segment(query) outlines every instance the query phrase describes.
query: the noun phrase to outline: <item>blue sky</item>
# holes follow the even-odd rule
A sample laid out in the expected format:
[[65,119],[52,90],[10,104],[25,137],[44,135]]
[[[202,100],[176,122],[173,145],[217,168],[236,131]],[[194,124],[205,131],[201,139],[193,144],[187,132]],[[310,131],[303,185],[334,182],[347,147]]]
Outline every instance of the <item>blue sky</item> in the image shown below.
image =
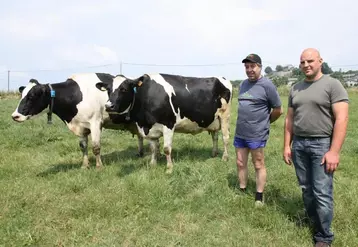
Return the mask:
[[[24,85],[33,77],[43,83],[63,81],[72,74],[86,72],[106,72],[114,74],[120,74],[120,62],[124,63],[121,70],[124,75],[135,77],[145,73],[159,72],[195,76],[224,76],[232,80],[246,78],[241,60],[249,53],[258,53],[262,58],[264,67],[288,64],[298,65],[301,51],[309,46],[319,49],[324,60],[335,69],[358,69],[358,17],[357,13],[358,3],[353,0],[329,1],[315,0],[286,1],[282,0],[257,1],[241,0],[153,0],[147,1],[129,0],[77,0],[47,1],[38,0],[26,1],[13,0],[3,4],[0,11],[0,90],[7,90],[7,71],[10,70],[10,89],[17,89],[20,85]],[[127,63],[167,65],[159,66],[131,65]],[[168,66],[171,65],[214,65],[218,66]]]

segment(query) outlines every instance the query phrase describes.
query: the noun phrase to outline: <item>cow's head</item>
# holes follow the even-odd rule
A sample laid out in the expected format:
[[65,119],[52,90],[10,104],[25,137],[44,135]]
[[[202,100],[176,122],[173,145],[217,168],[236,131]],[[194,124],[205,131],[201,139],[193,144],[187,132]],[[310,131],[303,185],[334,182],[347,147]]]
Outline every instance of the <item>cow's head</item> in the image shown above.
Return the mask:
[[21,98],[19,103],[16,109],[12,115],[13,120],[18,122],[22,122],[31,118],[37,115],[43,111],[48,105],[50,100],[48,95],[49,93],[49,88],[45,85],[40,84],[36,79],[31,79],[26,87],[23,86],[19,87],[19,91],[21,94]]
[[109,92],[109,99],[105,106],[108,112],[116,112],[120,114],[124,114],[129,112],[133,106],[134,102],[135,95],[138,89],[141,85],[145,76],[143,76],[135,80],[129,79],[124,80],[117,88],[113,88],[114,92],[104,83],[97,83],[96,86],[100,90]]

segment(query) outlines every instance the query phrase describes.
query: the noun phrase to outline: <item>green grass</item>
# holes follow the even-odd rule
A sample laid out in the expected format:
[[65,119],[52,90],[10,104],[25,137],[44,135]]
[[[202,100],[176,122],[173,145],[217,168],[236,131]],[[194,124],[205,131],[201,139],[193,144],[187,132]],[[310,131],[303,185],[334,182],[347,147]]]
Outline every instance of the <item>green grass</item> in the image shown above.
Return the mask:
[[[156,168],[149,167],[149,146],[145,141],[146,154],[144,158],[136,158],[137,142],[128,132],[104,130],[102,141],[102,155],[105,168],[99,171],[94,168],[94,159],[91,153],[91,170],[80,169],[82,159],[77,139],[58,118],[54,116],[54,125],[47,125],[45,115],[21,124],[13,122],[10,116],[19,101],[13,97],[1,99],[0,126],[0,151],[0,246],[273,246],[312,246],[310,230],[302,218],[303,206],[293,167],[286,166],[282,160],[283,128],[283,116],[271,126],[271,134],[266,151],[266,163],[268,174],[268,181],[265,193],[267,205],[261,209],[255,209],[253,195],[255,188],[253,167],[250,163],[249,194],[243,194],[237,191],[236,172],[234,148],[231,144],[235,128],[237,100],[233,99],[232,110],[230,150],[230,162],[221,161],[221,152],[217,158],[211,158],[211,136],[205,132],[196,136],[175,134],[173,147],[174,171],[172,175],[165,175],[165,158],[161,157]],[[335,214],[333,227],[336,237],[335,246],[358,246],[358,206],[357,154],[358,150],[358,114],[355,110],[358,105],[357,92],[351,92],[350,118],[348,134],[341,156],[341,165],[335,175]],[[282,99],[286,107],[287,97],[283,95]]]

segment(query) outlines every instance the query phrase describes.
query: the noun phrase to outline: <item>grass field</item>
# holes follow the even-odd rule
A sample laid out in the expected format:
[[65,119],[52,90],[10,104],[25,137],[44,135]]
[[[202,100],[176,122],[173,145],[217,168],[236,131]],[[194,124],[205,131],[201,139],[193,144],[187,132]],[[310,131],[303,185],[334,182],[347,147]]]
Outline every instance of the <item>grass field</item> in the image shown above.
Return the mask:
[[[286,246],[295,247],[312,246],[310,231],[303,218],[303,206],[293,167],[286,166],[282,160],[283,130],[284,115],[271,126],[271,135],[265,152],[268,180],[265,195],[266,206],[260,209],[254,208],[254,196],[255,187],[253,167],[250,163],[249,194],[243,194],[237,191],[235,157],[232,139],[235,128],[237,101],[233,99],[231,124],[230,159],[227,163],[221,161],[222,143],[221,138],[219,157],[211,158],[211,136],[205,132],[196,136],[175,134],[173,147],[174,171],[172,175],[165,175],[165,157],[161,157],[156,168],[149,167],[149,146],[145,141],[146,154],[144,158],[136,158],[137,142],[129,133],[105,129],[102,136],[102,155],[105,168],[99,171],[94,168],[94,159],[91,152],[92,169],[86,170],[80,169],[82,158],[77,139],[58,118],[54,116],[54,125],[47,125],[45,116],[19,124],[12,121],[11,116],[19,100],[13,97],[1,99],[0,126],[1,133],[0,150],[0,246],[243,246]],[[348,135],[341,155],[341,163],[334,180],[335,212],[333,227],[336,238],[333,246],[358,246],[358,111],[358,93],[350,92],[350,115]],[[286,111],[287,96],[281,96]]]

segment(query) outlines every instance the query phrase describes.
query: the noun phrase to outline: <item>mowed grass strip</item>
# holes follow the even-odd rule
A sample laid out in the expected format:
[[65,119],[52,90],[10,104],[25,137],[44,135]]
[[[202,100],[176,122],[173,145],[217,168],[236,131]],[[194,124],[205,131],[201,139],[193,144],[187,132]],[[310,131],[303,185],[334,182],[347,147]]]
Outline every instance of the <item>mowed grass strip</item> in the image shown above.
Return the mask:
[[[58,118],[54,116],[54,125],[47,125],[45,115],[21,124],[12,121],[11,116],[19,100],[13,96],[1,98],[0,127],[0,151],[0,246],[276,246],[312,246],[310,230],[303,215],[303,206],[293,167],[286,166],[282,160],[283,130],[284,115],[272,125],[268,145],[265,151],[268,180],[265,195],[266,207],[259,209],[254,208],[255,177],[253,167],[250,162],[249,189],[247,195],[238,191],[234,149],[232,143],[237,113],[237,92],[235,92],[232,107],[230,150],[230,162],[221,162],[222,140],[219,140],[220,154],[214,158],[210,157],[212,145],[211,136],[205,132],[195,136],[175,133],[173,147],[174,171],[172,175],[165,175],[166,158],[162,156],[156,167],[149,167],[150,154],[148,144],[145,140],[145,157],[137,158],[137,139],[124,131],[104,130],[102,137],[102,155],[105,168],[96,171],[90,143],[89,151],[92,168],[87,170],[81,169],[82,156],[77,139]],[[358,246],[358,184],[357,180],[358,130],[358,94],[350,91],[350,118],[347,138],[342,151],[339,169],[335,175],[335,214],[333,227],[336,237],[335,246]],[[286,112],[287,96],[283,95],[282,99]]]

